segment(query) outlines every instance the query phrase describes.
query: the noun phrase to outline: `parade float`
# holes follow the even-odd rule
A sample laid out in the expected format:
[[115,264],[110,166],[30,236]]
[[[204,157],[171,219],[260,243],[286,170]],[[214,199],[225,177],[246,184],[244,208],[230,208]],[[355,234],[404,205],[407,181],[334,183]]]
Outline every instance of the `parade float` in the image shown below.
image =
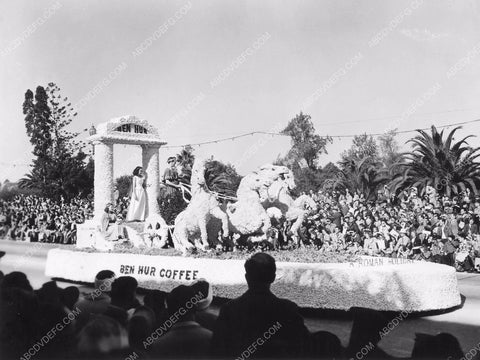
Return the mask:
[[[187,207],[177,217],[171,230],[161,218],[157,200],[159,193],[159,148],[165,144],[154,127],[135,116],[124,116],[99,125],[97,133],[88,138],[95,145],[95,217],[78,227],[77,250],[52,249],[48,252],[46,276],[82,282],[91,282],[99,271],[107,269],[114,271],[119,276],[134,276],[142,287],[162,289],[168,291],[179,284],[203,278],[212,283],[215,296],[231,299],[242,294],[246,289],[243,265],[248,254],[230,258],[210,252],[202,253],[232,239],[265,242],[272,241],[267,235],[273,221],[282,216],[292,223],[293,240],[297,243],[296,233],[309,211],[315,211],[315,203],[305,196],[294,199],[289,192],[296,186],[291,172],[287,167],[268,164],[243,177],[238,188],[235,200],[221,205],[218,194],[214,192],[205,171],[208,160],[196,159],[192,169],[191,184],[191,198]],[[358,257],[335,263],[318,262],[313,252],[308,260],[283,261],[277,257],[277,277],[271,289],[277,296],[289,299],[304,307],[347,310],[352,307],[364,307],[378,310],[419,312],[446,309],[460,305],[461,301],[455,269],[449,266],[398,259]],[[142,164],[146,174],[147,216],[145,223],[123,223],[128,243],[136,250],[129,253],[115,251],[115,244],[104,239],[98,229],[98,223],[106,205],[113,200],[113,144],[132,144],[142,146]],[[175,251],[157,250],[154,255],[141,251],[153,245],[145,239],[145,228],[154,223],[162,229],[161,237],[166,238],[170,232]]]

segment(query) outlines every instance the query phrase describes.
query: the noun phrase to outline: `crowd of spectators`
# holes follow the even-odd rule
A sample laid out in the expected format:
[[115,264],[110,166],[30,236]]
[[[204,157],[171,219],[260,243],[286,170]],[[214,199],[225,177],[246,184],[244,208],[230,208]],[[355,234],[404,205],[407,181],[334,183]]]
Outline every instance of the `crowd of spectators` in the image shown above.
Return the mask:
[[59,201],[34,195],[18,195],[11,201],[0,200],[0,238],[4,237],[8,239],[33,242],[44,242],[70,244],[75,243],[76,239],[76,224],[82,223],[93,215],[93,209],[91,201],[87,199],[75,198],[67,202],[63,198]]
[[[4,238],[21,241],[72,244],[76,244],[76,226],[93,217],[93,202],[88,198],[74,198],[67,202],[63,198],[56,200],[35,195],[17,195],[11,200],[4,200],[0,199],[0,238]],[[119,221],[125,219],[129,203],[129,197],[120,197],[117,189],[115,186],[114,193],[113,211]]]
[[[0,359],[109,359],[236,358],[311,358],[346,359],[363,353],[364,344],[369,344],[368,358],[391,358],[379,345],[379,330],[390,321],[389,315],[359,308],[351,310],[353,324],[348,345],[344,348],[338,336],[329,331],[309,332],[297,304],[277,297],[269,290],[276,277],[276,261],[267,253],[256,253],[245,262],[245,274],[248,290],[240,296],[212,310],[212,286],[205,280],[178,286],[168,293],[157,290],[146,291],[141,297],[137,292],[138,283],[135,278],[128,276],[116,277],[111,270],[100,271],[94,280],[94,291],[82,293],[75,285],[61,290],[53,280],[34,291],[25,273],[15,272],[4,275],[0,271]],[[458,340],[447,332],[437,335],[425,335],[420,343],[416,339],[411,358],[460,359],[463,355]]]
[[419,195],[417,189],[413,188],[397,197],[391,196],[386,188],[378,192],[376,201],[367,201],[362,195],[336,192],[310,192],[309,196],[317,203],[317,209],[309,214],[300,231],[303,244],[314,244],[321,252],[347,252],[364,255],[394,257],[416,260],[425,260],[455,266],[461,271],[478,271],[480,251],[480,198],[471,196],[468,191],[453,197],[439,197],[432,188],[428,188],[424,195]]
[[[386,188],[379,191],[375,201],[367,201],[362,194],[351,194],[347,191],[343,193],[335,191],[311,191],[308,195],[317,203],[317,208],[309,213],[300,230],[301,244],[309,244],[315,246],[321,253],[335,252],[430,261],[455,266],[459,271],[480,272],[480,198],[472,196],[467,190],[459,196],[441,197],[430,187],[422,196],[413,188],[393,197]],[[0,236],[18,240],[61,243],[66,244],[75,243],[76,233],[76,225],[91,217],[93,212],[93,203],[87,199],[74,199],[69,202],[52,200],[36,196],[17,196],[10,202],[0,201]],[[128,197],[119,198],[117,189],[114,194],[114,210],[117,220],[121,221],[125,216],[128,205]],[[289,223],[277,226],[285,234],[283,244],[287,246],[292,234],[288,232]]]

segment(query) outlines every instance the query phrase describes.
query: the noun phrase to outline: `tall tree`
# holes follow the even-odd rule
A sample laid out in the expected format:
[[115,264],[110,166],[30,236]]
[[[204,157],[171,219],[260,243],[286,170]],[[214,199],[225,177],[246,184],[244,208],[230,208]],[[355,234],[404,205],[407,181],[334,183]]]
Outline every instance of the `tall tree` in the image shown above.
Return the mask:
[[381,174],[383,165],[380,161],[378,146],[374,138],[371,135],[364,134],[353,137],[352,146],[341,154],[341,161],[339,162],[340,172],[332,179],[330,179],[329,185],[335,188],[348,189],[349,191],[362,193],[368,199],[373,199],[375,196],[375,191],[378,186],[386,181],[386,178]]
[[57,157],[66,152],[73,154],[79,151],[83,145],[83,144],[75,140],[79,134],[78,132],[70,132],[67,127],[77,115],[67,97],[62,98],[61,89],[54,83],[49,83],[46,89],[48,96],[48,104],[51,114],[51,132],[53,156]]
[[396,139],[397,131],[398,130],[394,129],[389,131],[378,137],[379,147],[380,153],[379,151],[380,160],[386,168],[390,167],[402,159],[402,155],[399,151],[400,148]]
[[412,186],[417,187],[422,192],[429,186],[434,187],[440,194],[453,195],[469,189],[475,194],[479,194],[480,178],[480,164],[478,160],[480,153],[480,147],[472,148],[467,141],[472,135],[465,137],[458,142],[454,142],[454,134],[462,127],[456,127],[444,139],[444,131],[439,132],[433,125],[430,133],[420,130],[416,130],[419,134],[409,141],[413,146],[413,151],[407,154],[406,160],[403,166],[403,170],[392,182],[393,190],[401,190]]
[[52,126],[51,115],[51,111],[48,105],[48,96],[45,90],[42,86],[37,86],[35,94],[35,103],[33,93],[31,90],[27,90],[25,94],[25,100],[23,104],[23,112],[25,115],[25,123],[28,135],[33,146],[33,154],[38,157],[47,157],[52,144],[51,131]]
[[356,161],[360,160],[367,159],[366,161],[372,163],[376,163],[379,159],[378,147],[374,139],[371,135],[363,134],[354,136],[351,148],[343,152],[341,156],[342,158],[342,162]]
[[179,176],[183,182],[190,182],[191,173],[193,165],[195,159],[193,146],[188,145],[183,147],[181,151],[176,156],[178,165],[180,166]]
[[380,185],[386,184],[390,179],[381,169],[381,164],[375,163],[372,162],[371,158],[365,157],[362,159],[356,159],[353,157],[350,159],[344,160],[340,162],[341,171],[336,174],[335,178],[330,180],[330,187],[334,189],[337,188],[344,190],[348,189],[352,193],[357,192],[363,194],[366,200],[373,200],[376,196],[376,191]]
[[33,161],[31,172],[21,180],[20,185],[25,188],[41,190],[44,195],[52,197],[58,197],[62,196],[69,198],[81,194],[86,195],[93,187],[93,179],[92,164],[86,165],[87,156],[83,151],[83,144],[75,141],[75,137],[79,134],[68,131],[67,127],[76,115],[67,98],[60,95],[60,88],[51,82],[46,89],[38,85],[34,99],[32,90],[26,90],[23,111],[25,115],[25,122],[27,133],[33,146],[33,153],[35,157]]
[[287,155],[287,163],[297,162],[298,163],[303,163],[311,169],[313,170],[317,169],[317,162],[320,155],[327,152],[326,148],[327,144],[332,142],[331,136],[323,137],[315,133],[315,128],[311,120],[311,116],[300,112],[295,118],[291,119],[285,129],[283,129],[281,133],[291,137],[292,148]]
[[340,170],[338,166],[331,162],[330,162],[320,169],[320,172],[318,176],[319,187],[317,188],[327,189],[331,187],[330,185],[332,184],[332,180],[336,179],[336,178],[340,172]]

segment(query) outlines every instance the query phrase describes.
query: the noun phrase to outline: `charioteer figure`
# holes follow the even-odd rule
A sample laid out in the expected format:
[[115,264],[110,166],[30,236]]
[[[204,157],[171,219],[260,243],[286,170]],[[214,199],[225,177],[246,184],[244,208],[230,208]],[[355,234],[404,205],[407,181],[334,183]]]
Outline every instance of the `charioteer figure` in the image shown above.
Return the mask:
[[175,194],[175,192],[179,190],[180,186],[179,183],[179,179],[178,172],[176,168],[176,157],[173,156],[168,158],[167,162],[168,166],[165,170],[162,181],[166,185],[164,195],[165,197],[169,197],[171,195]]

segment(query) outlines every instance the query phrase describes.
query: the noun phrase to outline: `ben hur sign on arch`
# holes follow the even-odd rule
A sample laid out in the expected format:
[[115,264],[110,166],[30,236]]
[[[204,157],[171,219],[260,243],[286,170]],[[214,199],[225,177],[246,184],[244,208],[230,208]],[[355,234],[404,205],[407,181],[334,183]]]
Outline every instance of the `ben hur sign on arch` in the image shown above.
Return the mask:
[[167,143],[160,138],[156,128],[150,125],[147,121],[132,115],[110,119],[110,121],[99,124],[96,129],[96,133],[90,136],[88,140],[93,143],[94,147],[95,166],[94,181],[94,209],[95,219],[100,219],[107,203],[113,202],[114,173],[113,171],[114,157],[113,145],[118,144],[140,145],[142,149],[142,166],[144,170],[146,178],[147,216],[159,213],[159,209],[157,199],[159,192],[159,148]]

